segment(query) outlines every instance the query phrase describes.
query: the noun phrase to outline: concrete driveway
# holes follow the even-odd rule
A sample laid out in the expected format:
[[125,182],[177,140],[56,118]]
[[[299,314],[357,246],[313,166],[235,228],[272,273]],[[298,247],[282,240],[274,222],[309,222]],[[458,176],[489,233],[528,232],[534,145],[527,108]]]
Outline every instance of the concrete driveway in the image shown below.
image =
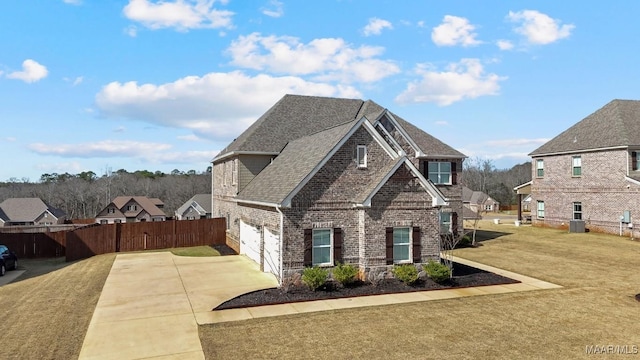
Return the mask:
[[105,284],[88,329],[79,359],[205,359],[198,335],[198,323],[205,323],[197,319],[209,319],[212,308],[229,299],[248,292],[277,286],[277,280],[273,275],[260,272],[257,264],[244,256],[188,257],[175,256],[169,252],[120,254],[116,258]]

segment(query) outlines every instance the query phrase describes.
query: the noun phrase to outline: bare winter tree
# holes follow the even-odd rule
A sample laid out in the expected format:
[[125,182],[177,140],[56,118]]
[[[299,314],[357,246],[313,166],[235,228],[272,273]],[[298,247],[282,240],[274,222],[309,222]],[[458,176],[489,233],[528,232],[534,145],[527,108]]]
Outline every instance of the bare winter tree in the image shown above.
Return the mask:
[[462,234],[455,231],[451,231],[441,234],[441,257],[442,261],[449,269],[451,279],[453,276],[453,272],[454,268],[453,263],[454,262],[453,251],[456,247],[462,238]]

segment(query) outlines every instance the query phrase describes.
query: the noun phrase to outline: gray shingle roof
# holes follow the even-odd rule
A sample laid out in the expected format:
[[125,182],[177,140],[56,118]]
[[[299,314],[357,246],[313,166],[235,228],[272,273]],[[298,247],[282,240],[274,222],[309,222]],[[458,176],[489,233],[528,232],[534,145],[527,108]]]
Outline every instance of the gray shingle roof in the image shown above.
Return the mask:
[[211,194],[197,194],[192,197],[190,201],[194,201],[208,213],[212,213],[212,198]]
[[363,100],[291,95],[286,95],[272,107],[228,146],[220,152],[216,158],[233,151],[272,152],[280,152],[289,141],[318,132],[355,119]]
[[[231,152],[237,151],[279,153],[290,141],[322,131],[350,121],[357,120],[364,116],[371,121],[376,120],[386,109],[371,100],[365,101],[358,99],[348,99],[294,95],[287,94],[236,139],[217,155],[218,159]],[[427,155],[439,155],[455,157],[464,157],[464,155],[396,115],[392,114],[420,149]]]
[[278,157],[252,180],[238,195],[237,199],[277,204],[281,203],[321,161],[355,125],[356,121],[353,121],[295,140],[286,145]]
[[640,146],[640,101],[634,100],[614,100],[574,125],[529,154],[531,156],[555,153],[566,153],[611,147],[632,146]]
[[0,207],[8,219],[8,220],[16,222],[25,221],[34,221],[47,210],[54,216],[58,218],[65,215],[61,210],[53,208],[49,206],[39,198],[10,198],[0,203]]

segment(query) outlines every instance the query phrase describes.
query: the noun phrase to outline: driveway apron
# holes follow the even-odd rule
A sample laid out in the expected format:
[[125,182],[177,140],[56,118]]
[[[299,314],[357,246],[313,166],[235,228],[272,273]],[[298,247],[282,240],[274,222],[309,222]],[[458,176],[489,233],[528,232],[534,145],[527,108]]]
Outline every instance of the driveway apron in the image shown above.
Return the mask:
[[205,359],[199,339],[197,318],[205,316],[217,305],[236,296],[252,291],[277,286],[277,281],[273,275],[261,272],[256,263],[243,256],[197,257],[180,257],[167,252],[122,254],[117,256],[104,286],[85,337],[79,359]]

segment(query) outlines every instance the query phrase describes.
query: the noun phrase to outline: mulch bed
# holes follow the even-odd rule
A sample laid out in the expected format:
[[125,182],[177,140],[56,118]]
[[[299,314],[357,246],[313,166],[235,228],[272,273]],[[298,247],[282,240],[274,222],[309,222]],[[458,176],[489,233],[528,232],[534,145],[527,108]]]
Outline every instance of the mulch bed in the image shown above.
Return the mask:
[[515,280],[462,264],[454,263],[454,278],[440,285],[430,279],[419,280],[412,287],[396,279],[385,279],[374,285],[360,281],[345,287],[338,286],[333,282],[329,282],[314,292],[304,285],[290,286],[288,292],[278,288],[264,289],[245,294],[229,300],[216,307],[212,310],[219,310],[297,302],[329,299],[373,295],[400,293],[431,290],[447,289],[493,285],[520,283]]

